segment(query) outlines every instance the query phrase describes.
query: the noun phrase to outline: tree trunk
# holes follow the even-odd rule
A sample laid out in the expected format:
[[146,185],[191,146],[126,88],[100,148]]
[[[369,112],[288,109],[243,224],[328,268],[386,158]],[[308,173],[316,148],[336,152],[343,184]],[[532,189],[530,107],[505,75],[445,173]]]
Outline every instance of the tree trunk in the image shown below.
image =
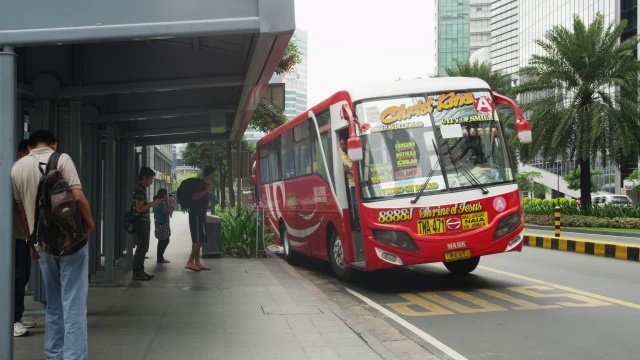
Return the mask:
[[231,207],[235,207],[235,196],[233,188],[233,176],[232,172],[233,166],[232,167],[233,162],[232,155],[232,147],[231,143],[227,140],[227,167],[228,181],[229,193],[230,205]]
[[585,213],[589,213],[591,208],[591,182],[590,163],[590,159],[585,160],[580,160],[580,183],[581,205],[582,208]]

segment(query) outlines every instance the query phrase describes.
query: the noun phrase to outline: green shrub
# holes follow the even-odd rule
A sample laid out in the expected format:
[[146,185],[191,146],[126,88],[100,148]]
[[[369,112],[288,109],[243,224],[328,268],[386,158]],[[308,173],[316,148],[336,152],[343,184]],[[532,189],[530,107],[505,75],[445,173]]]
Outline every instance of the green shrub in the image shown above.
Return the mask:
[[[640,228],[640,218],[603,218],[594,216],[576,215],[567,215],[561,217],[561,226],[572,227],[594,227],[617,228],[631,229],[632,228]],[[537,225],[548,226],[554,226],[554,221],[555,219],[553,215],[537,215],[525,214],[525,222]]]
[[542,200],[537,198],[535,198],[533,202],[534,205],[538,205],[542,204]]
[[528,197],[524,197],[523,199],[523,203],[524,205],[528,205],[531,201],[532,200]]
[[577,200],[575,199],[571,199],[568,204],[570,205],[568,206],[577,207]]
[[248,209],[240,207],[227,207],[223,209],[217,205],[214,212],[221,218],[222,246],[222,256],[234,256],[247,258],[256,257],[256,250],[263,250],[265,245],[269,244],[273,235],[265,231],[264,239],[259,240],[256,249],[257,219],[255,210]]

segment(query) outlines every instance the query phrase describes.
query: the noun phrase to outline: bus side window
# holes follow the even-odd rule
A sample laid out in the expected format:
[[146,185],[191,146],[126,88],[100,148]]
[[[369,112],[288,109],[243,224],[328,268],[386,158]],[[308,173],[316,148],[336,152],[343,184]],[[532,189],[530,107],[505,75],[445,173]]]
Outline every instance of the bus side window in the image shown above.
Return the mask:
[[294,152],[295,158],[296,176],[302,176],[311,173],[311,145],[309,137],[309,121],[306,121],[294,128]]
[[291,129],[282,133],[281,144],[282,170],[284,179],[290,178],[295,176],[295,157],[293,149],[293,133]]
[[267,144],[263,147],[258,149],[259,154],[260,168],[260,183],[262,184],[266,184],[270,182],[269,177],[269,159],[268,154],[269,156],[269,152],[267,149]]

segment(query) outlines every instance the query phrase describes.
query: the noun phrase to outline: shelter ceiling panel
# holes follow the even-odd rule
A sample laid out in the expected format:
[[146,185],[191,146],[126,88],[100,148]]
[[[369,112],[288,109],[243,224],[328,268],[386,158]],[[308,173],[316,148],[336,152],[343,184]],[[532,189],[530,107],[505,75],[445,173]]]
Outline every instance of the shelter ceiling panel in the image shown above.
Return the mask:
[[[30,30],[121,25],[214,20],[221,20],[237,18],[259,17],[259,0],[182,0],[178,1],[170,0],[72,0],[58,1],[22,0],[4,2],[0,14],[0,30]],[[24,15],[27,8],[28,16]]]
[[233,108],[237,107],[237,91],[232,88],[209,88],[207,89],[198,89],[186,90],[166,91],[150,93],[137,93],[107,96],[89,97],[83,98],[82,101],[96,106],[101,114],[105,114],[127,112],[150,111],[163,110],[179,108],[200,107]]

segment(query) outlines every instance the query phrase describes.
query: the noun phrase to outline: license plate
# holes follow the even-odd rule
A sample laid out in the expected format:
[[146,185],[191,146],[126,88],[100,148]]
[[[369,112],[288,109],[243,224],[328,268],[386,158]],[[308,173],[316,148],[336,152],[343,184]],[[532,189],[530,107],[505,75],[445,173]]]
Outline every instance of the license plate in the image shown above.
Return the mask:
[[465,250],[449,252],[445,253],[445,261],[454,261],[458,260],[469,259],[471,256],[470,249]]
[[445,218],[433,218],[435,219],[419,220],[418,223],[418,235],[425,235],[436,234],[445,232]]

